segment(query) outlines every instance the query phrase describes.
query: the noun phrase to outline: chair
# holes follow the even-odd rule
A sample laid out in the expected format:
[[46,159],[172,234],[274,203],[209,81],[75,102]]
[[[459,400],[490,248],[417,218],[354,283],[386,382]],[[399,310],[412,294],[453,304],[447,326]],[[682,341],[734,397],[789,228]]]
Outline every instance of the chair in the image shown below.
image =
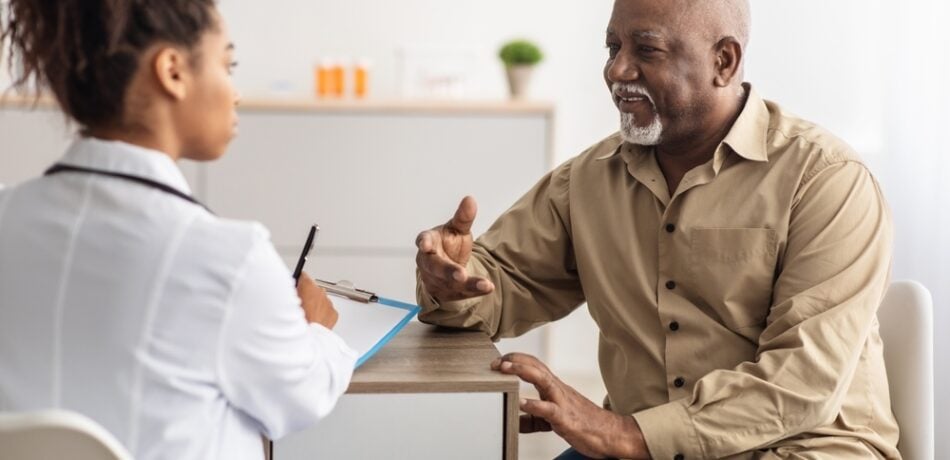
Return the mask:
[[884,346],[884,356],[890,388],[891,406],[901,430],[898,449],[906,460],[934,459],[934,400],[933,337],[933,304],[931,294],[922,284],[912,281],[898,281],[891,284],[878,311],[880,331]]
[[84,416],[71,412],[60,410],[44,410],[46,411],[16,413],[12,412],[0,413],[0,458],[23,460],[45,460],[60,459],[83,460],[129,460],[133,458],[118,441],[102,427]]

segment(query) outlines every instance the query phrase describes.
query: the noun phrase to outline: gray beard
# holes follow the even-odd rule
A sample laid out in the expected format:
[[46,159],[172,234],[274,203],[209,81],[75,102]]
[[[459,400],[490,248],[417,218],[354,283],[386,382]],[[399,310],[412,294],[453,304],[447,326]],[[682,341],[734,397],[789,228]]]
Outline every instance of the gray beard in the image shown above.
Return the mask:
[[635,118],[632,113],[620,112],[621,127],[620,131],[624,141],[633,145],[650,146],[654,146],[660,143],[662,139],[663,126],[658,115],[654,113],[653,120],[649,125],[642,127],[637,126],[635,122]]

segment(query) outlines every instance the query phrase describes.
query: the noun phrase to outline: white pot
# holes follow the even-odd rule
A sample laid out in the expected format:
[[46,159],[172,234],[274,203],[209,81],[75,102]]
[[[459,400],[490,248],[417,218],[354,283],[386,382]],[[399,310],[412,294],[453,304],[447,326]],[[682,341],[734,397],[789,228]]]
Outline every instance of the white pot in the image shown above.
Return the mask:
[[534,68],[532,65],[515,65],[506,67],[507,74],[511,98],[517,100],[525,99],[530,81]]

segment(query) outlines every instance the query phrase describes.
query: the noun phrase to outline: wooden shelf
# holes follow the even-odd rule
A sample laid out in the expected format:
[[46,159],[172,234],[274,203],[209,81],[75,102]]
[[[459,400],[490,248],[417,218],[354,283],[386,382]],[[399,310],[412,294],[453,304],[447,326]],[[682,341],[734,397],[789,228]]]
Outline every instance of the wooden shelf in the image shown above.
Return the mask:
[[[312,100],[304,99],[252,99],[244,99],[238,106],[239,112],[299,112],[359,114],[366,113],[417,114],[479,114],[494,115],[515,114],[553,116],[554,104],[550,102],[540,101],[486,100],[422,100],[400,99],[379,99],[371,98],[363,100],[345,99]],[[9,108],[24,109],[37,108],[48,109],[56,107],[55,101],[46,95],[37,99],[32,96],[9,94],[0,98],[0,108]]]

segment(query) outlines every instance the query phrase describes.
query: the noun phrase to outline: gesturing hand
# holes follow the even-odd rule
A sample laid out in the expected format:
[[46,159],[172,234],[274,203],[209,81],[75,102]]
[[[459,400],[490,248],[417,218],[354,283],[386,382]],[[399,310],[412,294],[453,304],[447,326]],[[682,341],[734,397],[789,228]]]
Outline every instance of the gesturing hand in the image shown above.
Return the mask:
[[490,281],[483,278],[469,276],[465,267],[470,257],[473,243],[471,228],[477,213],[477,206],[473,197],[465,197],[460,204],[453,218],[445,224],[420,233],[416,240],[417,251],[416,261],[422,281],[429,294],[439,301],[451,301],[486,295],[495,289]]
[[520,421],[520,432],[527,433],[542,431],[553,431],[568,442],[574,449],[586,456],[594,458],[614,457],[623,458],[650,458],[641,432],[634,418],[617,414],[601,408],[556,377],[543,363],[533,356],[513,352],[496,360],[491,365],[492,369],[507,374],[515,375],[534,386],[539,392],[540,400],[522,400],[520,407],[525,412]]

